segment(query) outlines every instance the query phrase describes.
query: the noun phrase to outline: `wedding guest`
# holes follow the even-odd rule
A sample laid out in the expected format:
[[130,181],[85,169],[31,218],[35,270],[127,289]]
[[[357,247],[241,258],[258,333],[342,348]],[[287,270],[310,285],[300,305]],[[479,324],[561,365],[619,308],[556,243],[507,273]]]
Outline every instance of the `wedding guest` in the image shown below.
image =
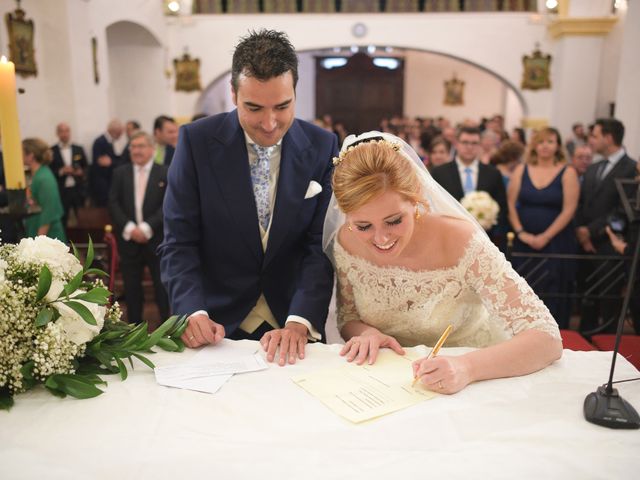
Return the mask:
[[154,160],[156,164],[168,166],[171,164],[178,139],[178,126],[173,118],[165,115],[160,115],[154,120],[153,131],[154,137],[156,144],[154,155]]
[[[594,151],[603,156],[603,159],[589,166],[584,175],[576,217],[576,234],[583,253],[603,255],[610,255],[615,253],[606,232],[609,215],[621,209],[621,200],[615,184],[615,178],[634,178],[636,174],[636,163],[626,153],[622,146],[625,130],[624,125],[618,119],[597,119],[591,131],[589,142]],[[605,317],[616,318],[620,306],[614,302],[606,300],[600,301],[593,298],[585,298],[582,303],[582,313],[580,327],[581,332],[587,335],[595,330],[602,322],[606,324]],[[578,274],[578,281],[584,285],[597,269],[604,265],[599,261],[584,262]],[[615,326],[613,321],[610,329],[614,332]]]
[[396,137],[378,132],[372,132],[356,137],[347,137],[333,174],[334,196],[328,209],[322,245],[334,264],[338,277],[337,296],[338,326],[346,342],[340,353],[358,364],[375,361],[380,348],[390,348],[400,354],[404,352],[402,347],[422,344],[433,346],[448,325],[454,326],[446,345],[479,348],[459,356],[442,355],[414,362],[413,371],[426,388],[442,393],[455,393],[475,381],[528,374],[543,368],[562,356],[562,345],[558,329],[548,310],[490,241],[482,228],[459,203],[434,181],[414,151]]
[[508,186],[511,175],[515,169],[520,163],[525,150],[524,146],[517,142],[506,140],[500,146],[497,150],[491,157],[490,164],[496,167],[501,173],[505,189]]
[[31,177],[30,190],[31,194],[31,201],[41,209],[40,213],[29,216],[24,220],[26,237],[34,237],[42,234],[66,243],[66,236],[62,221],[64,212],[56,179],[49,166],[52,160],[52,153],[50,148],[43,140],[36,138],[27,138],[22,141],[24,165],[29,172]]
[[101,207],[106,207],[107,205],[113,170],[122,163],[121,153],[117,147],[116,143],[122,136],[124,129],[120,120],[113,120],[108,124],[107,131],[95,140],[92,147],[92,163],[89,170],[89,183],[91,196],[94,206]]
[[298,62],[295,50],[284,33],[269,30],[250,33],[239,42],[233,55],[231,74],[232,97],[237,109],[183,126],[168,178],[168,187],[164,205],[165,237],[160,249],[163,281],[167,287],[173,313],[190,315],[183,341],[191,348],[218,343],[223,337],[259,339],[269,361],[276,361],[281,365],[303,358],[308,338],[322,339],[333,285],[332,267],[321,248],[322,223],[330,196],[331,157],[337,153],[336,137],[333,133],[294,118],[298,72]]
[[117,240],[127,308],[127,316],[129,323],[141,324],[144,300],[143,279],[145,265],[149,269],[154,289],[155,302],[158,307],[161,320],[169,318],[169,306],[166,292],[161,282],[159,261],[156,250],[163,237],[163,223],[162,210],[167,181],[167,167],[153,163],[154,143],[150,135],[139,130],[132,134],[129,145],[131,162],[116,169],[113,176],[109,198],[109,209]]
[[449,162],[450,160],[451,144],[443,136],[436,136],[430,143],[428,153],[428,166],[430,170],[434,168]]
[[[578,249],[574,231],[573,218],[577,207],[580,190],[580,184],[575,170],[568,167],[559,132],[554,128],[544,128],[536,133],[531,140],[525,164],[517,166],[510,179],[508,191],[509,217],[516,236],[513,251],[528,253],[563,254],[575,254]],[[543,298],[545,302],[561,329],[569,328],[572,302],[566,297],[571,292],[576,273],[576,266],[574,260],[545,259],[544,263],[521,260],[516,257],[512,261],[516,270],[527,277],[529,282],[538,294],[549,293],[565,295],[564,298],[551,297]]]
[[78,213],[78,209],[84,205],[83,185],[88,171],[88,162],[83,147],[71,142],[71,128],[67,123],[62,122],[57,125],[56,132],[59,142],[52,147],[52,151],[53,159],[51,163],[51,168],[57,178],[64,211],[62,222],[65,228],[68,223],[69,213],[72,209],[77,219]]
[[510,140],[514,142],[519,143],[523,148],[526,147],[527,143],[526,138],[526,134],[523,128],[522,128],[517,127],[512,129],[510,137]]
[[[434,168],[431,172],[433,178],[449,192],[459,202],[466,194],[476,191],[485,191],[495,200],[499,207],[498,222],[495,228],[499,232],[505,230],[507,223],[507,209],[506,192],[500,172],[493,166],[482,163],[479,159],[481,151],[480,142],[480,131],[474,127],[462,127],[458,134],[456,149],[457,153],[455,160]],[[506,246],[504,239],[497,235],[494,240],[504,252]]]
[[568,140],[566,144],[566,148],[568,152],[570,157],[574,157],[573,156],[577,147],[582,146],[588,144],[588,136],[582,123],[578,122],[572,126],[573,137]]
[[578,175],[580,182],[582,183],[586,171],[593,161],[593,152],[591,148],[588,144],[584,144],[576,147],[573,155],[571,164],[575,169]]
[[130,141],[134,133],[135,133],[141,129],[141,126],[139,122],[135,120],[128,120],[125,125],[125,133],[127,141],[126,145],[120,157],[120,164],[123,165],[131,163],[130,153],[129,144],[130,146]]

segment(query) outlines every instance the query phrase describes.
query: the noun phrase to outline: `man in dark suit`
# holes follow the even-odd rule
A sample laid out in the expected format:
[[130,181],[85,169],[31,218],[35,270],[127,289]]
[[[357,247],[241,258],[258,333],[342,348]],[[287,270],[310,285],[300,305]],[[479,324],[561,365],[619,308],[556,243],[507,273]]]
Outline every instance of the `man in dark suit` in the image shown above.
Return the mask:
[[101,207],[107,206],[109,193],[113,171],[121,162],[121,153],[116,151],[114,144],[122,135],[124,129],[120,121],[114,120],[109,123],[106,133],[100,136],[94,141],[92,149],[92,163],[89,174],[90,191],[94,206]]
[[64,211],[62,222],[64,227],[67,227],[69,212],[72,208],[77,218],[78,210],[84,204],[84,192],[83,188],[88,168],[88,162],[83,147],[79,145],[71,143],[71,131],[70,126],[66,123],[62,122],[56,127],[56,132],[59,142],[52,147],[53,158],[50,167],[54,174],[57,178]]
[[286,35],[280,32],[263,30],[243,38],[234,51],[232,69],[232,96],[238,110],[205,118],[181,127],[179,141],[169,173],[169,184],[165,201],[165,239],[160,248],[162,276],[168,290],[173,313],[190,315],[189,324],[182,338],[189,347],[218,342],[224,337],[260,339],[269,361],[277,360],[281,366],[303,357],[308,337],[322,339],[333,283],[332,266],[322,251],[321,242],[324,217],[330,197],[331,158],[338,153],[335,134],[294,118],[297,57]]
[[[624,134],[624,125],[616,119],[597,119],[591,131],[589,142],[595,152],[601,154],[604,158],[588,167],[583,178],[579,204],[576,213],[576,236],[584,253],[611,255],[615,253],[606,231],[609,216],[621,209],[621,200],[615,184],[615,178],[634,178],[636,173],[636,164],[626,153],[622,145]],[[597,327],[600,313],[609,314],[620,308],[610,302],[598,302],[592,299],[585,299],[582,303],[582,316],[580,326],[581,332],[588,333]],[[579,273],[579,281],[584,283],[594,270],[600,266],[600,262],[584,262]]]
[[142,283],[145,264],[149,269],[154,287],[155,298],[162,321],[170,315],[167,295],[160,278],[159,260],[155,252],[163,237],[163,227],[162,208],[167,181],[166,174],[166,167],[154,164],[153,159],[154,145],[153,140],[147,133],[139,131],[132,135],[130,142],[130,151],[131,163],[120,167],[114,171],[109,198],[109,209],[118,243],[121,270],[124,283],[125,296],[129,323],[141,323],[144,297]]
[[165,115],[160,115],[155,119],[153,129],[154,136],[156,143],[156,149],[154,155],[154,159],[155,163],[167,166],[169,166],[173,158],[178,138],[178,126],[173,118]]
[[434,168],[431,173],[434,179],[453,196],[456,200],[460,201],[464,195],[473,191],[486,191],[497,203],[500,210],[498,221],[498,226],[506,226],[508,209],[506,199],[506,192],[500,172],[494,166],[484,164],[479,161],[480,151],[480,130],[470,127],[464,127],[458,132],[456,144],[456,156],[454,160]]

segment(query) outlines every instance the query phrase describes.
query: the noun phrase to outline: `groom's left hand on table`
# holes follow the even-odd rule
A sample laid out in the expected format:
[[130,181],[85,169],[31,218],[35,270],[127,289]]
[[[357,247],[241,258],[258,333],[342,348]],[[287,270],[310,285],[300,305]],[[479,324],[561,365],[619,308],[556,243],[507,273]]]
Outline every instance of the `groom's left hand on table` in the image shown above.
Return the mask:
[[[287,363],[294,364],[297,358],[303,359],[305,354],[305,347],[307,340],[308,330],[306,326],[300,323],[292,322],[288,322],[284,328],[272,330],[264,334],[260,342],[261,346],[267,352],[267,361],[274,362],[277,356],[278,365],[283,366]],[[278,355],[275,352],[279,350]]]

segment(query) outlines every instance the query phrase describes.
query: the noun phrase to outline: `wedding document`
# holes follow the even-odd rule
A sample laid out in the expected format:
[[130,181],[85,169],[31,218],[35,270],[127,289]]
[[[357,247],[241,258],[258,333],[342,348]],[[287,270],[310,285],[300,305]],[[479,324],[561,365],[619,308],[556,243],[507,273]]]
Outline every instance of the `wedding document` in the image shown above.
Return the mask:
[[156,380],[159,384],[165,386],[193,390],[208,393],[216,393],[234,374],[252,372],[267,369],[268,367],[262,356],[258,353],[255,344],[243,344],[225,339],[218,344],[205,346],[189,361],[181,364],[158,367],[154,369]]
[[437,394],[426,389],[419,383],[412,387],[413,380],[411,363],[414,359],[409,354],[401,356],[388,349],[382,349],[375,364],[358,366],[352,362],[340,367],[313,372],[293,378],[294,382],[323,403],[330,409],[339,415],[354,423],[359,423],[385,415],[435,397]]

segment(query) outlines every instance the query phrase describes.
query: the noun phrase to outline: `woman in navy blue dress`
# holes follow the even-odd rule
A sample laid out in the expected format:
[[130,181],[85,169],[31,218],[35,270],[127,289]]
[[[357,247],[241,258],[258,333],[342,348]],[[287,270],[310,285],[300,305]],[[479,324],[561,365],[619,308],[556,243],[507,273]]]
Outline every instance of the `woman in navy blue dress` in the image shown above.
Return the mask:
[[[555,128],[545,128],[534,135],[529,146],[524,165],[519,165],[512,174],[508,189],[509,217],[516,236],[514,252],[553,254],[574,254],[578,250],[572,221],[578,204],[580,185],[575,169],[568,167],[560,136]],[[565,296],[571,292],[575,276],[575,262],[570,260],[548,259],[542,264],[538,259],[527,262],[515,257],[513,263],[517,271],[527,279],[536,293],[540,295],[561,328],[568,328],[571,311],[571,301]],[[547,296],[551,292],[558,296]]]

